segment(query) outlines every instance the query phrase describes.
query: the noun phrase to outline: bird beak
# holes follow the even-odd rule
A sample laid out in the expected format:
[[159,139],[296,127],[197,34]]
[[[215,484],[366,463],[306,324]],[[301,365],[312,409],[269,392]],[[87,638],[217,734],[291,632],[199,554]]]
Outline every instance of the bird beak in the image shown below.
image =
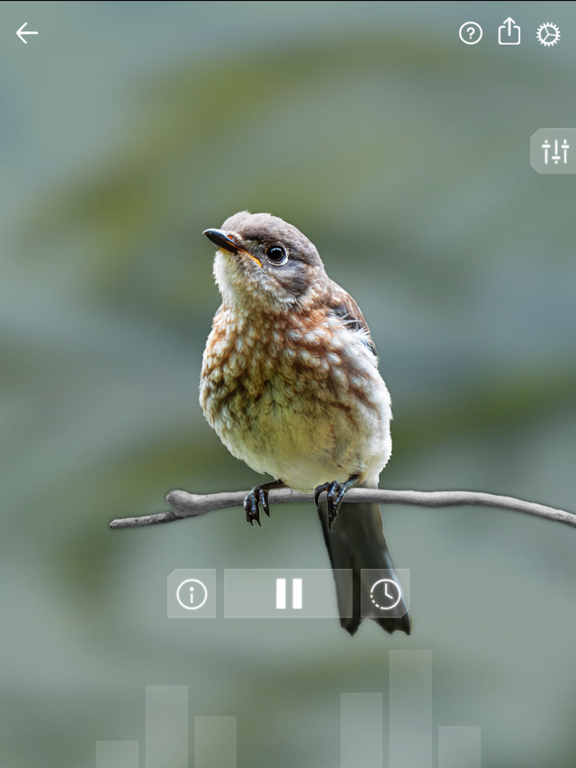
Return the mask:
[[253,260],[262,268],[262,263],[254,256],[247,251],[237,242],[239,238],[235,233],[218,229],[207,229],[202,233],[219,248],[235,255],[242,254],[248,256]]
[[206,237],[218,247],[234,254],[237,254],[239,249],[234,240],[231,233],[218,229],[206,229],[203,233]]

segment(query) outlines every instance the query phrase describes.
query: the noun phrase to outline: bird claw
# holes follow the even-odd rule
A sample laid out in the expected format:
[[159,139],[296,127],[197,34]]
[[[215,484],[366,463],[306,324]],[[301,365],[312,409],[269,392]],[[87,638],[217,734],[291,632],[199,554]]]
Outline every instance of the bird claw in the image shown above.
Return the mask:
[[327,482],[315,488],[314,496],[315,504],[319,510],[319,502],[322,492],[330,490],[331,483]]
[[328,527],[330,531],[333,531],[334,522],[337,518],[339,510],[347,490],[357,484],[358,480],[356,475],[344,483],[336,481],[324,483],[315,489],[314,497],[317,508],[319,508],[319,502],[320,496],[325,490],[327,493],[327,511]]
[[244,508],[246,515],[246,520],[253,526],[254,520],[261,527],[259,508],[259,499],[258,486],[245,496],[244,504]]
[[260,516],[260,505],[266,515],[270,518],[269,495],[270,489],[284,487],[284,483],[280,480],[269,483],[255,486],[246,496],[244,502],[244,509],[246,513],[246,519],[252,525],[255,520],[261,527]]
[[327,508],[328,528],[332,532],[334,523],[338,515],[338,512],[347,489],[347,483],[329,482],[317,487],[314,494],[316,506],[319,507],[319,500],[322,493],[326,490],[327,496]]
[[270,518],[270,512],[268,500],[269,492],[263,488],[259,488],[258,492],[258,496],[260,504],[265,514]]

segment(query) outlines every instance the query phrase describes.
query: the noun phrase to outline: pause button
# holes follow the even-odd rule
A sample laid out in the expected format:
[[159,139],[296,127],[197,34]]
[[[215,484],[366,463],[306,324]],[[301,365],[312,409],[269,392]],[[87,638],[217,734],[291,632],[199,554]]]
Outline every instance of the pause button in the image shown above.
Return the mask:
[[278,619],[329,618],[339,618],[341,607],[338,603],[334,583],[335,576],[343,590],[351,599],[344,601],[344,615],[351,616],[352,570],[341,570],[334,572],[330,569],[225,569],[224,614],[226,618],[274,618]]
[[[292,609],[302,609],[303,605],[302,601],[303,597],[302,588],[302,578],[292,578]],[[286,609],[286,578],[276,578],[276,609]]]

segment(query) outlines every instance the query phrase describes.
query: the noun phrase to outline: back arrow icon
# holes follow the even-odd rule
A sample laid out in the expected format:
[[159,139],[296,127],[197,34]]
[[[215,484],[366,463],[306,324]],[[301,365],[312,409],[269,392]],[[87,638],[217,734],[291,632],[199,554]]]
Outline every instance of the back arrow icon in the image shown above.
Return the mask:
[[27,26],[27,22],[25,22],[16,33],[18,37],[22,40],[23,43],[27,44],[27,40],[25,39],[24,35],[36,35],[39,33],[36,31],[24,31],[26,26]]

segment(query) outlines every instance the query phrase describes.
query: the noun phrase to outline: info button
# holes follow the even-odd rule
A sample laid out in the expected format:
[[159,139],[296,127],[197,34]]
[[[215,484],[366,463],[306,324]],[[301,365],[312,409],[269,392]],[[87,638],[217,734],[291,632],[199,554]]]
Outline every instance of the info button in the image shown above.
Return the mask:
[[214,618],[216,614],[216,601],[215,596],[216,572],[212,569],[177,569],[171,573],[168,579],[168,618]]

